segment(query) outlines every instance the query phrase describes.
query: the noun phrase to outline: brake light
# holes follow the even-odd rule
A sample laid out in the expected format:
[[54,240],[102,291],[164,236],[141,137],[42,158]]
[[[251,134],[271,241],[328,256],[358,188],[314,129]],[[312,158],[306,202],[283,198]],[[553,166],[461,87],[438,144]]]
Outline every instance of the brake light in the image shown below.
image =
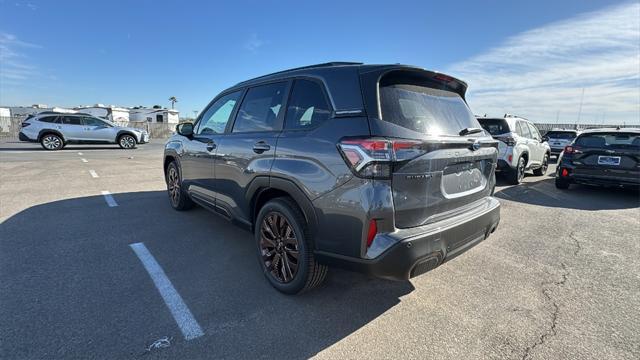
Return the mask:
[[567,177],[569,174],[568,170],[565,168],[563,168],[561,172],[561,174],[563,177]]
[[516,142],[514,138],[510,136],[499,136],[501,137],[496,137],[496,139],[505,143],[506,145],[511,146],[515,146]]
[[578,148],[574,146],[569,145],[564,148],[564,153],[567,154],[578,154],[583,152]]
[[377,227],[376,220],[372,220],[374,219],[370,220],[367,237],[367,248],[370,247],[376,234],[377,234]]
[[422,149],[422,143],[419,141],[399,139],[365,138],[363,139],[344,139],[338,145],[338,147],[344,157],[345,161],[357,176],[368,178],[390,178],[393,163],[400,162],[412,159],[425,153],[426,151]]

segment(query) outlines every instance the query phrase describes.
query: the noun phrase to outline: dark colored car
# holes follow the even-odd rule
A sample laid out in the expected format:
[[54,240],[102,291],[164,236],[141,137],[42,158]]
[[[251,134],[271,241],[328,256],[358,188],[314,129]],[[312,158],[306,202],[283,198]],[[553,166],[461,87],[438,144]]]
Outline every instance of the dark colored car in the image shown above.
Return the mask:
[[566,146],[560,157],[557,168],[555,184],[557,188],[566,189],[573,183],[609,186],[640,187],[640,129],[619,128],[617,129],[593,129],[582,132],[570,145]]
[[466,83],[446,75],[404,65],[365,65],[358,63],[328,63],[279,72],[240,83],[222,92],[204,109],[195,122],[177,125],[177,134],[166,143],[164,165],[171,206],[182,211],[196,203],[254,232],[259,263],[268,281],[280,291],[293,294],[315,287],[323,281],[329,264],[389,279],[408,279],[428,271],[484,240],[497,228],[500,203],[492,197],[498,143],[484,133],[465,102]]

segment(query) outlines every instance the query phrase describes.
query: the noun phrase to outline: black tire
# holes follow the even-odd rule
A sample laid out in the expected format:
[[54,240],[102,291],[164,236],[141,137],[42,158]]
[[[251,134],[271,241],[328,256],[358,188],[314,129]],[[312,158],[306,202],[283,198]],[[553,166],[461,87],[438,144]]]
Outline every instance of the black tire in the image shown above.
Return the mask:
[[570,185],[571,184],[567,181],[556,177],[555,182],[555,184],[556,188],[561,189],[568,189]]
[[526,161],[524,157],[519,157],[516,169],[510,169],[507,174],[507,180],[510,184],[514,185],[518,185],[522,180],[524,177],[525,168],[526,164]]
[[117,141],[120,148],[125,149],[135,149],[137,145],[137,141],[135,137],[133,135],[127,134],[123,134],[118,137]]
[[543,176],[546,174],[548,167],[549,159],[550,157],[548,153],[546,153],[543,158],[542,164],[541,167],[533,170],[534,175],[539,176]]
[[182,186],[181,172],[175,161],[172,161],[167,167],[165,177],[170,204],[176,210],[181,211],[191,209],[195,204],[184,190]]
[[[313,246],[307,222],[296,204],[290,198],[280,197],[269,201],[261,208],[256,219],[254,234],[259,262],[265,276],[272,286],[282,293],[289,294],[298,294],[314,288],[321,284],[327,275],[327,266],[317,263],[313,255]],[[291,264],[296,266],[295,273],[292,272]],[[288,234],[294,235],[295,247],[293,241],[286,241],[293,239]],[[286,278],[287,268],[290,278]],[[297,253],[297,260],[292,254]],[[286,223],[280,219],[286,219]],[[276,225],[270,227],[270,223]],[[269,237],[275,239],[270,241]]]
[[41,138],[40,143],[42,147],[46,150],[51,151],[59,150],[63,148],[65,144],[64,143],[63,139],[58,135],[53,133],[47,133],[49,134],[44,134]]

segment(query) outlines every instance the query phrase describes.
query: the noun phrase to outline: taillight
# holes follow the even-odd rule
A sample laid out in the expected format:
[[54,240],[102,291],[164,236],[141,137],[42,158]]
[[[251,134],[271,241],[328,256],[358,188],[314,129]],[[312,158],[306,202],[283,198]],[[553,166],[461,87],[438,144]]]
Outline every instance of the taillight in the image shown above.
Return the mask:
[[389,178],[392,171],[393,162],[400,162],[412,159],[425,153],[421,147],[422,143],[419,141],[400,139],[364,138],[366,139],[345,139],[340,142],[338,146],[344,158],[347,163],[357,176],[368,178]]
[[567,154],[578,154],[583,152],[578,148],[574,146],[569,145],[564,148],[564,153]]
[[499,136],[501,137],[496,137],[496,139],[505,143],[506,145],[511,146],[515,146],[516,142],[514,138],[510,136]]
[[370,220],[367,236],[367,248],[370,247],[376,234],[377,234],[377,227],[376,220]]
[[563,168],[561,172],[561,176],[566,177],[570,174],[569,173],[567,169],[565,168]]

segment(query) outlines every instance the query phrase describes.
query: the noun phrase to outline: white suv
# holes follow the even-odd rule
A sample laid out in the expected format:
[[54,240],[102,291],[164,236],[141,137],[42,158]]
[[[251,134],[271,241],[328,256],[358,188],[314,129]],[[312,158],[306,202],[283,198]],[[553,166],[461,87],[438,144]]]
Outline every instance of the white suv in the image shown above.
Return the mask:
[[58,150],[63,148],[66,144],[73,143],[96,144],[118,144],[121,148],[128,149],[135,148],[137,144],[149,142],[149,136],[147,131],[129,127],[122,127],[103,119],[98,118],[88,114],[78,113],[68,113],[42,112],[25,120],[19,133],[20,141],[39,142],[45,150]]
[[541,176],[546,173],[551,152],[550,146],[540,134],[538,130],[533,123],[523,118],[507,114],[502,118],[492,118],[482,117],[477,119],[483,128],[492,135],[494,139],[499,140],[499,150],[497,166],[499,171],[506,173],[508,181],[513,184],[519,184],[522,180],[526,170],[532,170],[534,175]]

